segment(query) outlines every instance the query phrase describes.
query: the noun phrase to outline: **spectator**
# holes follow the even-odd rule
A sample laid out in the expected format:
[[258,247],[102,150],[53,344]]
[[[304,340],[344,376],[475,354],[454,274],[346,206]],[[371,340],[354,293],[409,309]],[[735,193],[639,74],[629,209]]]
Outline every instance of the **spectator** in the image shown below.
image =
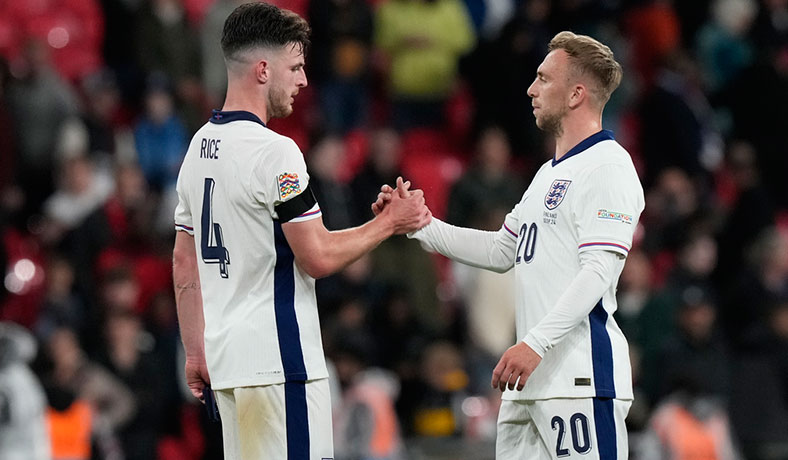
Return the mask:
[[713,15],[700,30],[696,43],[703,78],[708,92],[713,95],[730,84],[743,69],[750,65],[754,57],[754,48],[747,36],[757,12],[757,4],[752,0],[716,0],[713,4]]
[[184,119],[189,126],[195,129],[205,122],[203,102],[203,93],[199,78],[201,69],[199,39],[188,23],[182,0],[145,0],[140,9],[134,36],[140,65],[147,76],[162,74],[172,81],[172,92],[185,107]]
[[[503,222],[502,217],[519,202],[525,189],[525,185],[520,178],[512,169],[511,149],[506,134],[498,127],[489,127],[483,130],[477,142],[475,164],[452,186],[447,215],[447,222],[457,226],[471,227],[490,230],[497,230]],[[483,227],[481,223],[487,223],[493,227]],[[491,216],[501,217],[500,219],[491,219]]]
[[782,458],[788,453],[788,439],[785,435],[788,431],[788,302],[784,298],[774,302],[771,306],[768,319],[749,334],[746,340],[746,347],[735,362],[734,385],[731,407],[731,418],[746,458],[754,460],[762,460]]
[[114,186],[112,178],[103,171],[96,168],[92,160],[87,157],[83,148],[87,145],[81,125],[72,125],[77,130],[81,146],[70,156],[66,154],[61,163],[61,169],[57,190],[43,204],[44,216],[40,237],[50,248],[56,248],[74,265],[76,290],[89,301],[95,290],[94,276],[92,271],[99,253],[109,239],[107,224],[101,209],[112,192]]
[[[763,176],[765,187],[774,201],[784,209],[788,204],[788,181],[783,180],[782,171],[788,170],[788,160],[778,146],[788,141],[788,130],[783,129],[788,123],[788,47],[778,48],[762,44],[760,56],[753,65],[744,70],[732,84],[724,100],[725,105],[731,110],[733,130],[731,134],[734,138],[747,141],[753,146],[757,155],[757,163]],[[775,18],[778,24],[783,15],[778,14]],[[783,5],[782,10],[788,13],[788,7]],[[771,108],[768,112],[763,111],[765,107]],[[778,4],[782,2],[767,2]]]
[[376,197],[382,184],[395,184],[397,176],[402,176],[401,167],[402,148],[400,135],[392,127],[380,127],[372,130],[369,136],[369,149],[366,161],[363,168],[352,180],[350,184],[356,212],[357,224],[361,224],[373,216],[370,208],[371,202],[369,197]]
[[741,346],[745,337],[755,328],[766,323],[768,316],[768,306],[788,293],[788,237],[774,228],[768,228],[762,232],[748,252],[750,257],[734,282],[728,285],[726,298],[720,316],[727,335],[736,348]]
[[105,22],[105,34],[102,49],[103,58],[107,66],[116,74],[117,82],[124,104],[135,109],[140,99],[144,81],[144,74],[138,56],[137,44],[135,40],[130,38],[136,35],[142,1],[115,0],[101,0],[101,7]]
[[725,402],[730,389],[730,356],[715,324],[716,318],[716,302],[707,290],[697,285],[689,285],[682,290],[676,315],[677,329],[673,337],[663,342],[656,356],[648,362],[648,369],[644,369],[644,381],[653,383],[654,390],[649,393],[650,400],[655,402],[676,391],[688,389],[691,385],[692,394]]
[[[337,230],[347,228],[353,225],[356,221],[351,204],[351,192],[348,186],[340,181],[341,170],[346,154],[345,145],[340,137],[330,134],[323,137],[316,142],[307,156],[307,163],[310,173],[310,183],[323,212],[323,221],[328,230]],[[369,197],[370,205],[376,194]]]
[[82,153],[77,153],[72,156],[62,159],[60,180],[56,192],[46,200],[43,206],[45,216],[48,220],[49,234],[45,238],[50,241],[60,241],[66,233],[80,227],[98,210],[102,207],[113,191],[114,185],[112,178],[102,171],[96,169],[92,160]]
[[66,327],[80,333],[84,332],[87,321],[87,308],[82,298],[74,289],[75,271],[69,260],[59,254],[52,254],[49,259],[46,269],[46,292],[44,301],[35,326],[35,331],[38,337],[49,337],[57,328]]
[[114,73],[106,68],[84,78],[81,85],[86,104],[85,112],[81,117],[88,133],[88,143],[87,152],[100,162],[108,163],[119,155],[123,149],[118,147],[120,135],[124,134],[120,128],[121,122],[121,96]]
[[73,330],[66,328],[58,328],[46,340],[46,356],[50,365],[43,379],[50,394],[63,396],[55,406],[58,410],[68,409],[74,401],[84,402],[92,415],[90,424],[92,436],[106,453],[116,449],[117,442],[115,436],[133,416],[136,410],[136,403],[129,389],[105,369],[89,360],[79,345],[77,337]]
[[[676,319],[683,303],[687,288],[699,288],[702,293],[711,291],[711,273],[716,268],[717,254],[716,242],[706,232],[687,237],[678,250],[677,263],[669,274],[665,285],[648,299],[637,316],[629,326],[633,333],[632,337],[642,353],[644,363],[653,362],[660,347],[664,345],[666,338],[675,336],[678,332]],[[653,379],[645,378],[645,382],[653,382]]]
[[682,392],[674,395],[660,403],[654,412],[644,441],[638,446],[637,457],[644,460],[672,459],[677,460],[703,459],[714,460],[737,460],[742,458],[735,447],[728,417],[723,407],[714,401],[709,401],[688,392]]
[[168,78],[162,74],[156,74],[149,79],[145,100],[145,111],[143,116],[137,123],[134,129],[135,141],[139,164],[149,185],[155,190],[161,192],[174,187],[179,169],[188,145],[188,140],[185,125],[176,113],[172,91]]
[[19,78],[11,82],[8,88],[8,107],[14,115],[19,141],[18,175],[17,182],[24,192],[27,206],[26,214],[37,212],[44,199],[51,194],[54,188],[54,179],[52,175],[56,161],[54,154],[56,150],[57,137],[65,121],[77,113],[77,100],[72,90],[64,80],[54,71],[49,50],[46,44],[40,41],[32,40],[25,44],[23,66],[17,73]]
[[246,3],[246,0],[216,0],[210,7],[199,30],[202,70],[202,82],[205,88],[208,105],[213,108],[219,108],[224,99],[227,83],[227,75],[220,43],[223,26],[226,19],[235,8],[241,4]]
[[46,423],[46,398],[41,385],[27,364],[35,357],[37,345],[33,337],[22,327],[12,323],[0,322],[0,458],[7,460],[50,460],[49,440]]
[[311,76],[318,91],[320,105],[325,127],[330,131],[344,134],[352,129],[363,125],[369,110],[369,71],[371,56],[373,28],[373,14],[369,2],[362,0],[312,0],[309,4],[308,20],[312,28]]
[[172,213],[177,203],[175,187],[179,170],[188,146],[188,137],[184,121],[177,115],[171,87],[167,77],[161,74],[156,74],[149,79],[145,100],[145,112],[134,128],[134,135],[138,162],[148,184],[160,197],[159,212],[155,224],[156,230],[164,235],[172,232]]
[[142,328],[142,323],[139,317],[131,311],[116,310],[109,313],[105,322],[106,347],[102,351],[99,362],[126,386],[131,390],[137,405],[137,410],[134,416],[118,433],[127,460],[142,460],[150,458],[150,454],[155,451],[159,439],[166,430],[164,422],[171,420],[166,415],[165,410],[173,410],[177,405],[171,399],[174,393],[164,386],[169,382],[161,371],[168,367],[154,351],[156,345],[153,336]]
[[458,0],[390,0],[382,4],[375,14],[375,32],[374,43],[388,58],[389,93],[393,104],[393,121],[396,128],[402,130],[416,126],[438,126],[442,119],[444,106],[457,81],[458,58],[471,50],[475,40],[473,27],[463,4]]
[[398,382],[389,372],[382,369],[371,367],[368,350],[371,344],[353,334],[348,334],[341,338],[334,355],[334,362],[342,389],[342,395],[335,413],[335,451],[337,460],[403,460],[404,449],[394,405],[398,390]]
[[663,171],[670,167],[678,167],[694,178],[701,178],[709,171],[715,170],[722,159],[722,140],[718,131],[708,99],[702,90],[699,72],[694,63],[682,52],[677,52],[664,58],[655,75],[654,85],[646,93],[639,108],[642,126],[640,148],[646,161],[646,176],[643,183],[649,187]]
[[617,293],[618,309],[614,315],[625,336],[632,340],[631,347],[639,336],[638,318],[655,294],[653,283],[653,270],[648,256],[641,250],[633,249],[628,255],[626,264],[620,277]]
[[[466,59],[462,67],[463,73],[471,86],[476,106],[476,126],[484,126],[490,124],[499,125],[506,133],[512,144],[516,156],[530,155],[540,147],[543,137],[532,121],[531,101],[526,91],[522,91],[523,82],[532,82],[549,42],[553,35],[548,23],[553,3],[547,0],[520,1],[516,13],[503,27],[498,36],[490,42],[480,42],[475,52]],[[488,69],[505,68],[506,72],[496,73]],[[541,158],[535,158],[534,164],[541,164]],[[502,99],[499,94],[507,94]]]
[[457,348],[446,342],[434,342],[425,349],[421,362],[421,370],[420,395],[414,402],[412,424],[415,434],[428,437],[443,437],[452,436],[461,432],[463,424],[463,420],[459,408],[465,389],[468,384],[468,376],[464,369],[463,359]]
[[757,153],[750,142],[731,140],[728,144],[728,149],[725,168],[730,177],[733,188],[733,196],[724,215],[725,222],[719,235],[719,247],[727,249],[720,252],[720,259],[716,279],[722,286],[732,282],[745,262],[748,250],[763,231],[775,224],[776,200],[766,188],[759,169]]

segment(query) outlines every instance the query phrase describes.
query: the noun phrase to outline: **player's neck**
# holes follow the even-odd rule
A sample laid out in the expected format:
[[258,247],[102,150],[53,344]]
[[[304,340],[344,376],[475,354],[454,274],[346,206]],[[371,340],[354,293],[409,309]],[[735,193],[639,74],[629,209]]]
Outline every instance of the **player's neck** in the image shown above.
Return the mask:
[[250,112],[258,116],[263,122],[267,124],[269,120],[267,106],[264,99],[256,97],[249,96],[255,94],[251,91],[248,91],[242,88],[234,87],[231,84],[228,88],[222,111],[245,111]]
[[602,130],[601,117],[566,117],[563,121],[563,131],[561,135],[556,137],[554,157],[556,161],[561,159],[566,153],[582,141],[592,135]]

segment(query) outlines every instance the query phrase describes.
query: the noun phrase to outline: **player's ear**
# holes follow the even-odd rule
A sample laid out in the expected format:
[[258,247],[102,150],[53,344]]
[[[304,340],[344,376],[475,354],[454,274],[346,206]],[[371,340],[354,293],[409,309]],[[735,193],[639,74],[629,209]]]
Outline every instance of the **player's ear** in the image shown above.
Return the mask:
[[578,83],[572,87],[571,92],[569,96],[569,108],[573,109],[579,106],[588,96],[587,92],[587,88],[582,84]]
[[262,84],[266,84],[270,76],[271,68],[268,59],[262,59],[256,62],[254,69],[255,75],[258,82]]

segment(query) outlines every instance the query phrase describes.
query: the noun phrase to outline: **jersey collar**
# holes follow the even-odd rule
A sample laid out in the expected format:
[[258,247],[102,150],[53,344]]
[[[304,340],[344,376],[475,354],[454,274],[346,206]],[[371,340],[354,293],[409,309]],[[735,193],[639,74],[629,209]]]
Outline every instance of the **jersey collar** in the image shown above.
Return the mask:
[[599,142],[606,140],[615,140],[613,132],[609,130],[602,130],[586,138],[571,149],[563,156],[558,160],[552,159],[552,166],[554,167],[561,162],[586,150]]
[[256,115],[247,111],[222,111],[214,109],[209,121],[215,124],[223,124],[235,121],[242,120],[251,121],[259,124],[265,127],[265,123]]

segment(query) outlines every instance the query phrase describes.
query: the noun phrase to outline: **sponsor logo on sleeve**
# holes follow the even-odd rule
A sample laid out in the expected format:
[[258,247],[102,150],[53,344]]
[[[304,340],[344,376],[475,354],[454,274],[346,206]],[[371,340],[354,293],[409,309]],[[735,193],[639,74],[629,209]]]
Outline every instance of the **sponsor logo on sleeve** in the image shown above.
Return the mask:
[[562,180],[554,180],[545,196],[544,203],[548,210],[552,210],[558,207],[564,198],[569,186],[572,182],[569,180]]
[[297,173],[283,173],[278,176],[278,187],[280,200],[284,201],[286,199],[290,196],[300,193],[301,189],[299,179]]
[[617,221],[632,225],[633,219],[631,215],[618,212],[609,211],[605,209],[599,209],[597,212],[597,218],[603,220]]

